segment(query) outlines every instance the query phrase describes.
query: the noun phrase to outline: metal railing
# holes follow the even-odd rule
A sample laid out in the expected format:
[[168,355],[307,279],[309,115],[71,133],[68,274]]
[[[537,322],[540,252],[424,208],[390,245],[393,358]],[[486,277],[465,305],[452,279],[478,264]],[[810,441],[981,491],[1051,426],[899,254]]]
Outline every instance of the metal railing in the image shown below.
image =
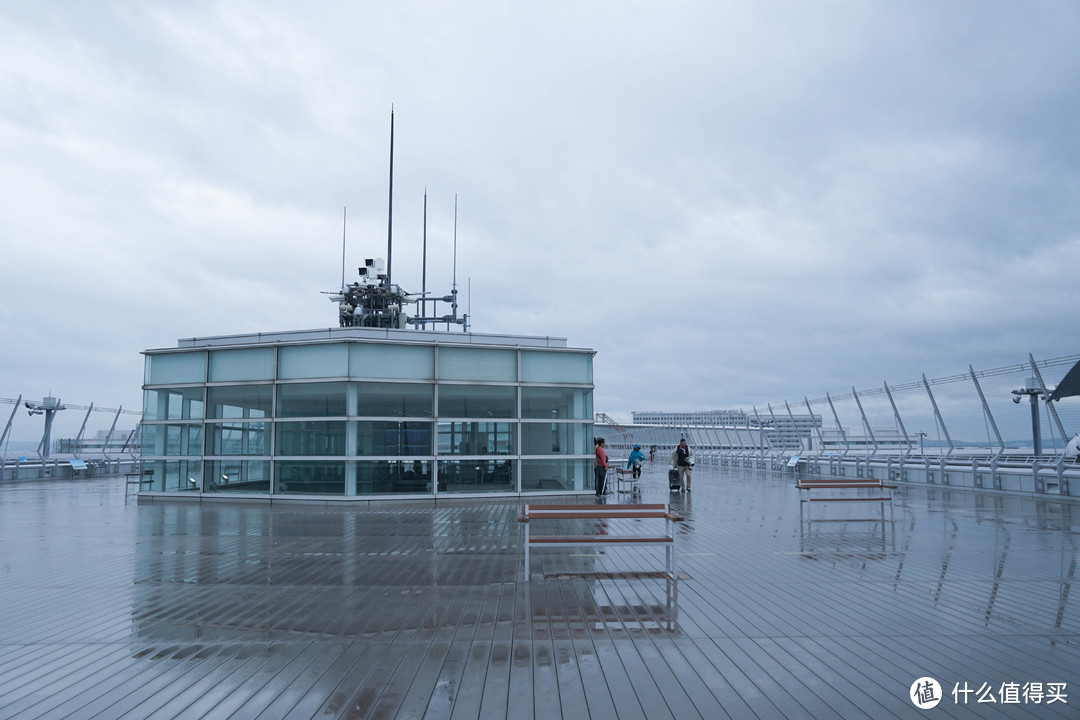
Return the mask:
[[[1048,402],[1047,393],[1080,359],[1080,354],[1040,360],[1029,355],[1027,362],[979,371],[970,365],[966,373],[932,379],[922,376],[919,380],[875,388],[776,402],[742,411],[747,420],[745,427],[684,428],[680,431],[707,442],[696,447],[697,463],[842,477],[849,476],[1037,494],[1080,495],[1080,464],[1065,448],[1080,430],[1080,397]],[[651,431],[634,426],[635,441],[645,445],[653,441]],[[658,437],[668,429],[656,428]],[[666,443],[660,447],[671,453]]]

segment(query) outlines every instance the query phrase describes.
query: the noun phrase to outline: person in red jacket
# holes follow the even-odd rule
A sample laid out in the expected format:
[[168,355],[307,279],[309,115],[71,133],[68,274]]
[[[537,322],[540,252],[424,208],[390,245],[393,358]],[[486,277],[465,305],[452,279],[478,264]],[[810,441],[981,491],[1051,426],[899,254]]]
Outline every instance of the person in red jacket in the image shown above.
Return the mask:
[[597,497],[601,497],[605,491],[606,474],[608,469],[608,463],[605,449],[605,442],[604,438],[597,438],[595,442],[595,459],[594,476],[595,492]]

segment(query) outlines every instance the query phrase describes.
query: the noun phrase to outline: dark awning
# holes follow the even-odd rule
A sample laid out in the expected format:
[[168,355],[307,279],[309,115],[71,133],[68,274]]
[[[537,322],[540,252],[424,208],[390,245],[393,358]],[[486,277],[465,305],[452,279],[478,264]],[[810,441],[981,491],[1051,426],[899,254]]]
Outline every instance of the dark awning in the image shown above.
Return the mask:
[[1048,400],[1059,400],[1062,398],[1080,395],[1080,362],[1077,362],[1069,371],[1050,395]]

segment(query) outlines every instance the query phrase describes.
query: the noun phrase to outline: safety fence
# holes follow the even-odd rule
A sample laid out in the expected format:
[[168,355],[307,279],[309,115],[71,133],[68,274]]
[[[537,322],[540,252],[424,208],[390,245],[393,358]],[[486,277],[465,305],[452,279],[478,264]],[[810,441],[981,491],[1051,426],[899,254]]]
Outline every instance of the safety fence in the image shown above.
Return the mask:
[[[1080,496],[1080,466],[1077,462],[1077,434],[1080,430],[1080,396],[1048,400],[1055,387],[1080,360],[1080,354],[1036,361],[1030,354],[1026,362],[982,371],[971,366],[962,374],[892,385],[884,381],[881,387],[785,400],[741,411],[746,421],[730,427],[660,426],[631,426],[614,435],[616,453],[626,444],[658,445],[666,454],[681,435],[696,447],[697,462],[838,477],[876,478],[894,481],[959,486],[1013,492]],[[615,429],[597,426],[597,435]]]

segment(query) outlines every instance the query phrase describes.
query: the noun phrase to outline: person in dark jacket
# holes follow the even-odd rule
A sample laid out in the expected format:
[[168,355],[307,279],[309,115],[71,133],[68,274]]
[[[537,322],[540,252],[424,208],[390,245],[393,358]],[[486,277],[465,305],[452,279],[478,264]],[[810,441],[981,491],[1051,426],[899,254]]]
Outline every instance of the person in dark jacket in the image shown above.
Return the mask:
[[677,468],[680,485],[680,491],[690,492],[691,487],[691,475],[693,464],[693,454],[684,437],[671,455],[671,465]]

